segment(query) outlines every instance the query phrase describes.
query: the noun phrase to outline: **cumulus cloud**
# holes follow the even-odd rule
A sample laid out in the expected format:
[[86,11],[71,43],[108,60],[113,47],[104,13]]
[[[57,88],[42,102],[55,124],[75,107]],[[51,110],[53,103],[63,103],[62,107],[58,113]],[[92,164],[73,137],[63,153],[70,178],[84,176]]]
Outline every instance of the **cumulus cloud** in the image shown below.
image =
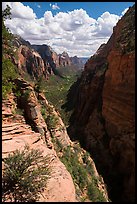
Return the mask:
[[5,9],[7,4],[8,5],[9,5],[11,9],[12,7],[12,12],[10,13],[12,13],[11,17],[13,18],[28,19],[28,20],[35,19],[36,17],[36,15],[33,11],[29,6],[25,6],[20,2],[2,2],[2,9]]
[[111,32],[112,33],[114,25],[116,25],[116,24],[120,18],[120,16],[113,14],[108,13],[110,12],[104,12],[97,20],[96,27],[94,31],[96,33],[94,34],[97,38],[97,36],[107,37],[110,36]]
[[53,6],[50,2],[50,7],[54,10],[60,9],[60,7],[56,4],[58,3],[53,4]]
[[[72,11],[64,12],[58,12],[57,14],[53,15],[52,11],[45,11],[45,12],[42,18],[37,18],[35,13],[29,6],[25,6],[19,2],[2,2],[2,9],[5,9],[7,3],[11,7],[12,19],[7,19],[5,22],[6,26],[10,29],[13,34],[17,34],[27,40],[32,44],[46,44],[51,46],[58,54],[64,52],[62,51],[67,51],[70,56],[89,57],[94,54],[101,44],[107,42],[111,34],[112,34],[113,28],[121,17],[117,15],[109,13],[108,11],[104,12],[98,19],[91,18],[84,9],[76,9]],[[121,13],[123,13],[127,10],[125,10]],[[49,5],[52,7],[52,4]]]

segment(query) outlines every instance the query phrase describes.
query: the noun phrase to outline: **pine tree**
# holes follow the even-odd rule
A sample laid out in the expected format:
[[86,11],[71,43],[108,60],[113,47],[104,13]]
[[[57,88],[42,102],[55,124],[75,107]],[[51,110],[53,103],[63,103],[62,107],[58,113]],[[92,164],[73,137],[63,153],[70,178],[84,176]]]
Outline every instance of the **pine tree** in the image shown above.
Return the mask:
[[16,68],[13,63],[12,64],[11,58],[14,54],[11,42],[12,42],[13,36],[13,35],[5,25],[4,21],[8,18],[10,18],[11,13],[10,10],[11,10],[9,6],[7,6],[5,10],[2,11],[2,98],[6,98],[7,94],[11,92],[13,87],[14,87],[13,80],[14,79],[17,77],[17,72]]

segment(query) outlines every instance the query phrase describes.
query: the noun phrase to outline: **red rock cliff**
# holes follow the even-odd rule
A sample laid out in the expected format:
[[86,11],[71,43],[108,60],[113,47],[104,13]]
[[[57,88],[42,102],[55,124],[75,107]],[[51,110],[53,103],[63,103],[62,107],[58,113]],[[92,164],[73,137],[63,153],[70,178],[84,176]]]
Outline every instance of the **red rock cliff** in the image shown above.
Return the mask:
[[134,115],[135,111],[135,47],[135,6],[134,6],[128,10],[126,14],[122,17],[114,28],[113,33],[107,44],[100,47],[95,55],[89,59],[85,66],[85,69],[77,84],[77,92],[75,108],[71,120],[72,123],[69,129],[71,134],[81,140],[81,142],[94,156],[97,166],[104,176],[104,178],[111,189],[110,196],[113,201],[134,201],[135,195],[135,145],[134,141],[135,133],[135,119]]
[[13,42],[14,48],[16,51],[16,57],[13,58],[13,63],[17,65],[19,73],[22,77],[26,76],[26,73],[31,76],[32,79],[37,79],[42,76],[46,78],[47,78],[47,67],[44,63],[42,58],[41,57],[38,52],[33,49],[32,48],[29,42],[26,41],[19,36],[17,36],[15,35]]

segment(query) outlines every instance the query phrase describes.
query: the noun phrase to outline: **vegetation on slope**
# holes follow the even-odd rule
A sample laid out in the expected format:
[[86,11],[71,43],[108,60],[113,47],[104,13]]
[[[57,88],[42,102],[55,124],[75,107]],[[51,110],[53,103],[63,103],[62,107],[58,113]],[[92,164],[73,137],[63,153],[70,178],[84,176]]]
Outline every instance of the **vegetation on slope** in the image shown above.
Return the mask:
[[6,27],[4,23],[4,21],[6,18],[10,18],[10,8],[8,5],[7,7],[2,13],[2,98],[6,98],[7,94],[11,91],[14,86],[13,81],[11,81],[17,77],[17,72],[16,68],[12,62],[10,58],[14,54],[11,43],[13,36]]
[[[107,201],[106,197],[105,197],[103,192],[99,189],[99,186],[105,185],[102,181],[102,177],[96,175],[93,161],[90,156],[90,154],[81,148],[80,144],[77,142],[74,143],[69,145],[64,145],[63,139],[63,135],[64,127],[61,127],[60,124],[59,120],[59,116],[55,115],[54,110],[53,112],[54,107],[50,105],[43,103],[39,100],[40,105],[41,103],[41,113],[47,125],[48,130],[50,131],[51,139],[58,156],[60,159],[64,164],[71,175],[75,185],[77,200],[81,202],[81,201],[85,201],[89,200],[93,202],[102,202]],[[60,131],[60,136],[62,133],[62,136],[60,137],[57,136],[56,132]]]
[[42,78],[36,83],[35,88],[36,91],[43,91],[48,101],[53,104],[56,109],[57,110],[58,110],[61,115],[61,117],[66,126],[68,126],[69,120],[72,110],[69,112],[65,112],[65,111],[62,106],[66,103],[67,98],[67,94],[72,84],[77,80],[78,76],[80,76],[81,72],[81,70],[77,71],[74,67],[69,67],[63,67],[59,68],[59,71],[63,77],[60,77],[56,75],[51,75],[47,81],[43,80]]
[[98,180],[101,179],[101,177],[97,178],[95,175],[94,169],[91,158],[90,159],[90,154],[82,149],[77,141],[73,146],[68,146],[67,148],[63,148],[62,144],[61,144],[57,138],[53,138],[53,142],[57,153],[61,161],[63,162],[67,169],[70,173],[73,179],[75,185],[77,198],[78,200],[83,201],[88,200],[92,202],[105,202],[107,201],[102,192],[99,190],[98,185],[98,184],[102,182]]
[[47,180],[50,173],[49,167],[47,165],[48,161],[48,157],[44,157],[42,156],[42,152],[39,150],[32,149],[31,151],[28,146],[24,146],[26,147],[22,150],[23,151],[17,150],[12,154],[8,154],[10,155],[8,157],[4,159],[4,163],[5,167],[3,172],[2,181],[2,198],[5,203],[5,201],[18,202],[35,202],[39,197],[39,192],[43,191],[46,185]]

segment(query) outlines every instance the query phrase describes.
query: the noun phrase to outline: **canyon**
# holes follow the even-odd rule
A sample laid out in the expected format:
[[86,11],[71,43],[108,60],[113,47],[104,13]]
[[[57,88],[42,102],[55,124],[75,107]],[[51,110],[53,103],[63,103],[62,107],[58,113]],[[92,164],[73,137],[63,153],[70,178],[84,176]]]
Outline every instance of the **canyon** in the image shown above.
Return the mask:
[[[6,55],[16,67],[18,71],[18,77],[12,80],[14,86],[8,97],[2,100],[2,172],[5,169],[4,162],[9,153],[13,153],[17,149],[22,150],[27,143],[31,149],[36,149],[43,150],[43,157],[49,154],[50,160],[48,164],[52,171],[51,175],[45,188],[38,201],[43,202],[103,202],[124,201],[135,202],[135,5],[126,12],[113,29],[113,33],[107,43],[100,46],[95,54],[88,59],[82,59],[75,56],[70,58],[67,52],[58,55],[49,45],[32,45],[19,36],[15,35],[13,39],[12,45],[16,55]],[[81,72],[76,81],[71,82],[72,84],[68,91],[66,99],[62,98],[63,102],[62,109],[68,118],[69,122],[66,128],[60,112],[55,107],[54,102],[47,100],[48,91],[54,94],[54,90],[48,89],[47,84],[57,80],[56,87],[60,80],[70,80],[62,72],[63,69],[68,70],[73,74],[80,70]],[[40,78],[45,87],[44,92],[37,86]],[[8,202],[10,197],[6,197]]]

